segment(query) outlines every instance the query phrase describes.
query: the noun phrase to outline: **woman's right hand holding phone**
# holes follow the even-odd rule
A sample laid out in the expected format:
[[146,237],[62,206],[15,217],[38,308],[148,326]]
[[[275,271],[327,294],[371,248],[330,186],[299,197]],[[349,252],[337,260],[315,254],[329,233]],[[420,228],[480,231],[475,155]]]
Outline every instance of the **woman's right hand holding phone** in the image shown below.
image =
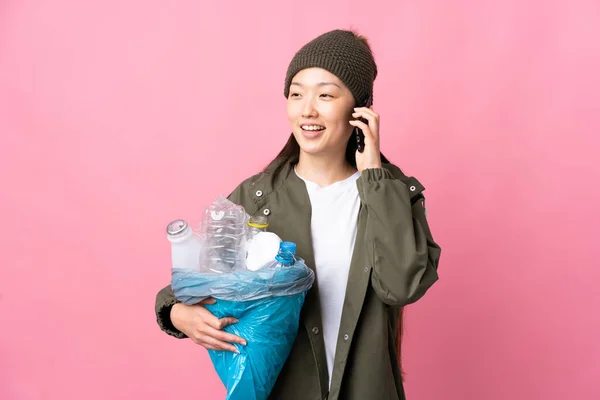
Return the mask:
[[219,319],[203,306],[207,304],[213,304],[217,301],[213,299],[206,299],[199,303],[194,305],[187,305],[180,303],[173,305],[170,315],[173,326],[182,332],[194,342],[208,349],[217,350],[226,350],[239,353],[237,349],[230,343],[238,343],[242,345],[246,345],[246,341],[242,338],[232,334],[223,331],[222,329],[227,326],[238,322],[235,318],[229,317]]

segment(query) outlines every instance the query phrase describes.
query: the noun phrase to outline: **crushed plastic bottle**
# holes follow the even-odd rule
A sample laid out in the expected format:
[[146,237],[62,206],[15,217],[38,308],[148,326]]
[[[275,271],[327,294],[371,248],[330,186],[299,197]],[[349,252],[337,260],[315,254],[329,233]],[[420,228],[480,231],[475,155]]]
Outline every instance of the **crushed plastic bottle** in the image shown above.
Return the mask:
[[248,217],[243,207],[236,204],[221,196],[220,196],[206,209],[201,228],[204,245],[200,258],[201,267],[217,273],[225,273],[230,272],[236,269],[245,267],[247,225]]

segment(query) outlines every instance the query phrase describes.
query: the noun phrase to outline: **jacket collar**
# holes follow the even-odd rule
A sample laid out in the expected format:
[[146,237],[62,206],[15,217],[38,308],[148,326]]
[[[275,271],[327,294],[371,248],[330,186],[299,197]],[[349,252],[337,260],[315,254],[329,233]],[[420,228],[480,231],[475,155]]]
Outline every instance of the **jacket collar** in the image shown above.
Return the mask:
[[[250,179],[249,186],[250,190],[261,194],[261,196],[253,196],[257,209],[264,203],[270,194],[276,191],[285,184],[300,185],[304,188],[304,183],[294,172],[294,168],[296,164],[296,160],[287,160],[270,166],[270,168],[256,175]],[[394,178],[403,182],[409,190],[411,200],[413,200],[426,189],[416,178],[405,175],[401,169],[395,165],[390,163],[386,163],[381,166],[390,172]]]

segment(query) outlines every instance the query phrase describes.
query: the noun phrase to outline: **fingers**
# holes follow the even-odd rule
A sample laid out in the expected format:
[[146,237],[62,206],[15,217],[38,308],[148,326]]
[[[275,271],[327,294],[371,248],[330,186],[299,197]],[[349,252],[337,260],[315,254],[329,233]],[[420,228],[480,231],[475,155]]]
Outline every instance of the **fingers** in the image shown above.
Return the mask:
[[216,302],[216,300],[212,298],[207,298],[203,300],[198,304],[205,305],[215,304]]
[[196,343],[213,350],[225,350],[234,352],[239,354],[239,352],[235,346],[230,343],[238,343],[245,346],[248,343],[242,338],[237,336],[211,327],[207,325],[201,330],[196,332],[196,334],[191,339]]
[[379,117],[379,114],[378,114],[374,111],[372,106],[370,107],[358,107],[354,108],[354,112],[362,112],[367,113],[377,118]]
[[370,128],[369,125],[366,124],[359,120],[351,120],[353,121],[349,121],[350,125],[360,128],[365,136],[365,141],[371,142],[370,141],[375,141],[375,137]]
[[207,326],[205,333],[210,336],[221,341],[226,342],[238,343],[245,346],[248,343],[244,339],[240,337],[224,331],[215,329]]
[[248,343],[242,338],[224,331],[222,329],[229,325],[238,323],[239,321],[232,317],[227,317],[219,319],[215,317],[213,318],[209,318],[206,322],[207,326],[204,330],[204,333],[209,335],[214,338],[221,340],[221,341],[238,343],[244,345]]
[[220,330],[229,325],[238,323],[239,321],[236,319],[232,317],[227,317],[219,319],[218,318],[213,316],[215,318],[210,318],[205,322],[212,328]]
[[235,346],[231,344],[206,335],[204,335],[198,344],[200,344],[207,348],[214,350],[224,350],[233,352],[239,354],[239,352]]
[[229,325],[238,323],[239,321],[233,317],[218,318],[201,305],[215,303],[214,299],[209,298],[202,301],[195,310],[196,319],[192,331],[191,339],[197,344],[199,344],[208,349],[217,350],[225,350],[239,353],[235,346],[230,343],[238,343],[245,346],[247,343],[243,338],[221,330]]
[[355,108],[352,116],[355,118],[363,118],[368,121],[368,125],[373,136],[378,137],[379,127],[379,121],[380,119],[379,114],[375,113],[372,109],[363,107],[359,108]]

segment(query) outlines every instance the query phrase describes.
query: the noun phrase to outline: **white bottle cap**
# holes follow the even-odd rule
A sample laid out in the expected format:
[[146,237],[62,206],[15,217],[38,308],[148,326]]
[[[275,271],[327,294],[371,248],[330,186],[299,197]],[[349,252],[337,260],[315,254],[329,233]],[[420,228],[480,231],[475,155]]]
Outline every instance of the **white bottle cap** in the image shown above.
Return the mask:
[[179,219],[168,224],[167,229],[167,236],[170,242],[177,242],[184,238],[188,237],[191,230],[188,224],[185,220]]

